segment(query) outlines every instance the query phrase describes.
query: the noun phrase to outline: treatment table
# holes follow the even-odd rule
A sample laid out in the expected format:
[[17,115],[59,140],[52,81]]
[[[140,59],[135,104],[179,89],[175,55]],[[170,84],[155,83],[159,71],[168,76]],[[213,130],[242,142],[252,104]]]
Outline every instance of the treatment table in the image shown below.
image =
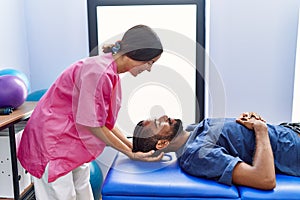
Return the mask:
[[211,200],[232,199],[238,199],[247,200],[260,199],[285,200],[300,199],[300,177],[295,177],[284,175],[276,175],[277,184],[275,189],[267,191],[259,190],[247,187],[235,186],[229,186],[222,184],[220,184],[215,181],[192,176],[182,171],[178,164],[175,153],[168,153],[161,162],[143,162],[131,160],[122,153],[118,153],[106,177],[102,187],[102,200],[179,200],[196,200],[207,199]]

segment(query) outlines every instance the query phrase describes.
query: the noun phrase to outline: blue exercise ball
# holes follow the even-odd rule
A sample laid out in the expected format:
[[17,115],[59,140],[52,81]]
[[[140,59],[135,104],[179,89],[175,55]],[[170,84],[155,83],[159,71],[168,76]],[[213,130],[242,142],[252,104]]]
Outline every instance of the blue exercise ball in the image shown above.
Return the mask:
[[101,195],[101,189],[103,181],[103,177],[102,172],[99,166],[96,161],[93,161],[89,163],[90,167],[90,183],[92,188],[94,199],[95,200],[99,200]]
[[7,75],[11,75],[16,76],[23,80],[25,84],[27,89],[27,93],[31,92],[30,91],[30,83],[28,77],[22,72],[18,70],[9,68],[5,68],[7,69],[0,70],[0,76]]
[[28,94],[26,101],[39,101],[44,94],[46,93],[47,89],[40,89],[42,90],[37,90]]
[[27,97],[27,89],[26,85],[23,80],[16,76],[10,75],[3,75],[5,76],[0,76],[0,108],[5,108],[9,107],[15,109],[22,105],[23,104]]

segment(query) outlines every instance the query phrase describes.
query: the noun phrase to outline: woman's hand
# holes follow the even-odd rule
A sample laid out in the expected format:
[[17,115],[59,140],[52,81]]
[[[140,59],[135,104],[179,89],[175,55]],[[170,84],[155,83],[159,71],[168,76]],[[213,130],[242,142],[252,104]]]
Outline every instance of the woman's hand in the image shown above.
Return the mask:
[[162,159],[164,154],[163,152],[161,153],[157,156],[153,156],[153,155],[155,151],[153,150],[154,151],[145,152],[147,153],[140,152],[136,152],[131,154],[129,157],[133,160],[145,161],[150,162],[158,161]]

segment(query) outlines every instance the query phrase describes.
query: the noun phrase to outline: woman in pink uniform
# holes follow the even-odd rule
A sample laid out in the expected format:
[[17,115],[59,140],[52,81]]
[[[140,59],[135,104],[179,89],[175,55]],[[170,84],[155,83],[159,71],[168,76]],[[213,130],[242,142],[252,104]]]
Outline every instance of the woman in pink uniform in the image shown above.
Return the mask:
[[144,25],[137,25],[128,30],[121,40],[112,45],[105,46],[101,55],[87,58],[74,63],[61,74],[40,100],[25,128],[18,149],[18,158],[23,167],[33,176],[36,199],[41,200],[67,200],[71,199],[84,200],[94,199],[89,181],[89,168],[87,163],[97,158],[101,153],[106,145],[110,146],[126,155],[132,159],[147,161],[155,161],[161,159],[162,155],[156,157],[152,157],[153,152],[143,153],[132,153],[132,144],[115,126],[116,121],[121,102],[121,96],[120,73],[129,72],[134,76],[146,70],[150,71],[152,66],[160,57],[163,51],[163,47],[157,34],[150,28]]

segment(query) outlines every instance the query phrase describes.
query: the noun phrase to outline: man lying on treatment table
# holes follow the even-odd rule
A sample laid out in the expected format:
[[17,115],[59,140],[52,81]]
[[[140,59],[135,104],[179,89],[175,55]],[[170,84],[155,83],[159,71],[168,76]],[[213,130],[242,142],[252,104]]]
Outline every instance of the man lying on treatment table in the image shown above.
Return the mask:
[[133,138],[133,152],[147,152],[154,149],[157,153],[164,152],[176,152],[180,167],[186,172],[192,175],[216,180],[220,183],[229,185],[236,184],[266,190],[273,189],[276,185],[276,179],[275,174],[280,173],[295,176],[300,176],[300,139],[299,124],[293,124],[275,125],[267,124],[265,120],[257,114],[253,112],[245,112],[236,119],[227,118],[223,119],[205,119],[201,123],[191,126],[189,126],[187,130],[183,130],[182,123],[180,119],[172,119],[167,116],[163,116],[158,119],[150,120],[146,120],[139,122],[135,128]]

